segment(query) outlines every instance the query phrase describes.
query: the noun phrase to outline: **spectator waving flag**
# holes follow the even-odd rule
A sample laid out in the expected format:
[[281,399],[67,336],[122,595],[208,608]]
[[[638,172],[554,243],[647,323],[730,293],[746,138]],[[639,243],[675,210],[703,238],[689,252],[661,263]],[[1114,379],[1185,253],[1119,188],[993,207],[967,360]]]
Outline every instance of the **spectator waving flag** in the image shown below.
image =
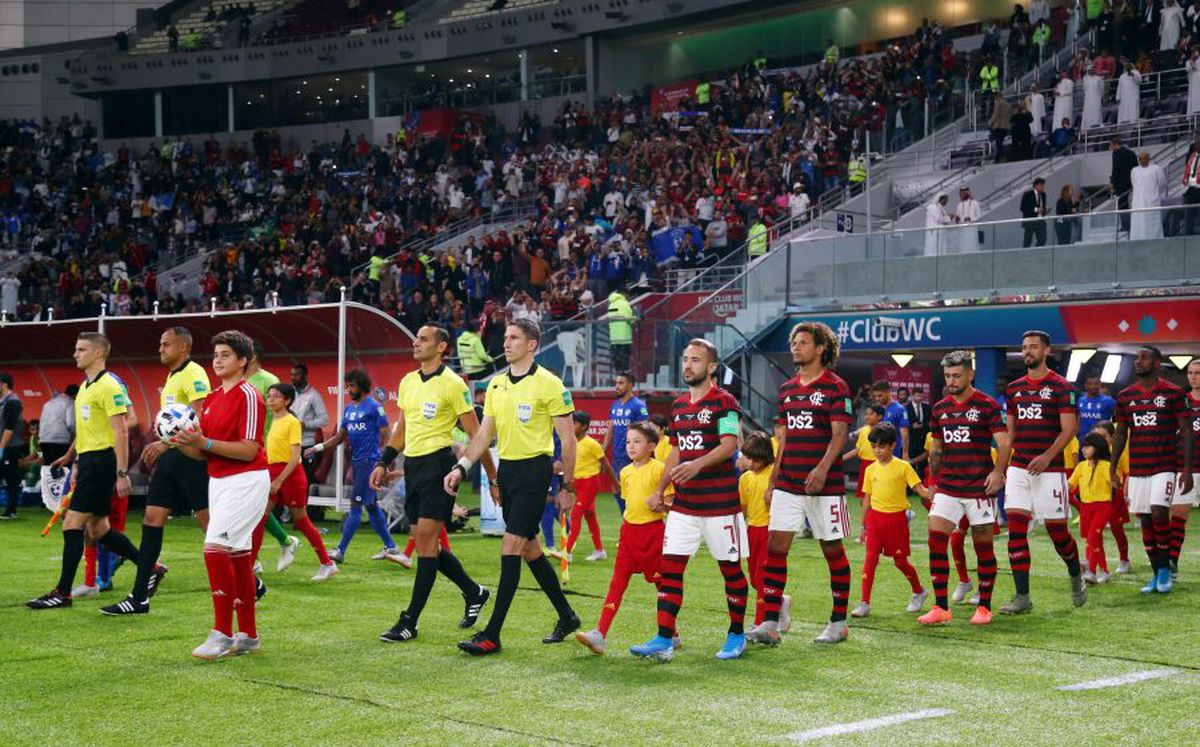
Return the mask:
[[693,245],[701,248],[704,244],[702,233],[698,227],[689,225],[670,228],[658,232],[652,237],[651,244],[656,263],[661,264],[677,259],[677,248],[683,243],[685,235],[691,234]]

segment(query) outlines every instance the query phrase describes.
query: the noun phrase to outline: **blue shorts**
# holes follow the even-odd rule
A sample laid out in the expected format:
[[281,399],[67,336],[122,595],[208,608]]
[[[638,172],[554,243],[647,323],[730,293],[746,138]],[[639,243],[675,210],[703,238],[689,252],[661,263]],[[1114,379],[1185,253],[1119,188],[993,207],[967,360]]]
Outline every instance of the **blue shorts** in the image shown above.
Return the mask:
[[375,466],[375,461],[357,461],[352,463],[352,471],[353,481],[350,494],[350,499],[367,507],[375,505],[377,501],[377,492],[369,486],[369,478]]

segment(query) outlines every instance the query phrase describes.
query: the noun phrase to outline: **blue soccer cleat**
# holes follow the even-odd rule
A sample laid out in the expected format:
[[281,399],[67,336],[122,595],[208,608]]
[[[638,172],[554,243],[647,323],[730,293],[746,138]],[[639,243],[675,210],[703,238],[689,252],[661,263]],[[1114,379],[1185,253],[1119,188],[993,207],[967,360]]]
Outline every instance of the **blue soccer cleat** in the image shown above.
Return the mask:
[[1139,591],[1143,594],[1154,594],[1157,590],[1157,583],[1158,577],[1156,571],[1150,579]]
[[664,662],[670,661],[673,657],[674,649],[671,639],[660,636],[656,636],[643,644],[632,646],[629,650],[632,655]]
[[746,646],[746,638],[745,634],[739,634],[729,633],[725,642],[721,649],[716,654],[716,658],[723,660],[736,659],[741,657],[744,653]]
[[1158,570],[1155,581],[1155,590],[1159,593],[1170,593],[1172,589],[1173,583],[1169,567],[1163,567]]

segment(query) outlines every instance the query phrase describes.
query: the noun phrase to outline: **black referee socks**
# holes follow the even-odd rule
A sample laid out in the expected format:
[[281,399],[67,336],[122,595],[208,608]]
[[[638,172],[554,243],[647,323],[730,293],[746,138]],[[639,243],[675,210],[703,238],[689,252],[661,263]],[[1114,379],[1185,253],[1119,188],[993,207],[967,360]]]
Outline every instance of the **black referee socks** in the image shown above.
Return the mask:
[[564,594],[557,575],[546,557],[543,553],[537,559],[527,562],[532,573],[558,613],[560,619],[568,619],[576,616]]
[[484,632],[488,637],[495,641],[499,641],[501,629],[518,586],[521,572],[521,557],[514,555],[501,555],[501,573],[491,617]]

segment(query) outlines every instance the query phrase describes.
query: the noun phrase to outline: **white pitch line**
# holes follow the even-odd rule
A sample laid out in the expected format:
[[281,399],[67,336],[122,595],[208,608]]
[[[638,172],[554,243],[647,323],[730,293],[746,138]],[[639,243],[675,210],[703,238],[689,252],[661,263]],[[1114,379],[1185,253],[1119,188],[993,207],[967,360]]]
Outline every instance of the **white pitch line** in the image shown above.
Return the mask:
[[834,736],[870,731],[876,729],[912,721],[947,716],[955,712],[948,709],[927,709],[920,711],[896,714],[852,723],[838,724],[811,730],[798,732],[789,735],[790,739],[796,742],[808,742]]
[[1061,686],[1055,689],[1062,691],[1084,691],[1125,685],[1148,680],[1172,676],[1179,673],[1179,670],[1171,668],[1160,669],[1135,672],[1113,677],[1088,681],[1071,685]]

